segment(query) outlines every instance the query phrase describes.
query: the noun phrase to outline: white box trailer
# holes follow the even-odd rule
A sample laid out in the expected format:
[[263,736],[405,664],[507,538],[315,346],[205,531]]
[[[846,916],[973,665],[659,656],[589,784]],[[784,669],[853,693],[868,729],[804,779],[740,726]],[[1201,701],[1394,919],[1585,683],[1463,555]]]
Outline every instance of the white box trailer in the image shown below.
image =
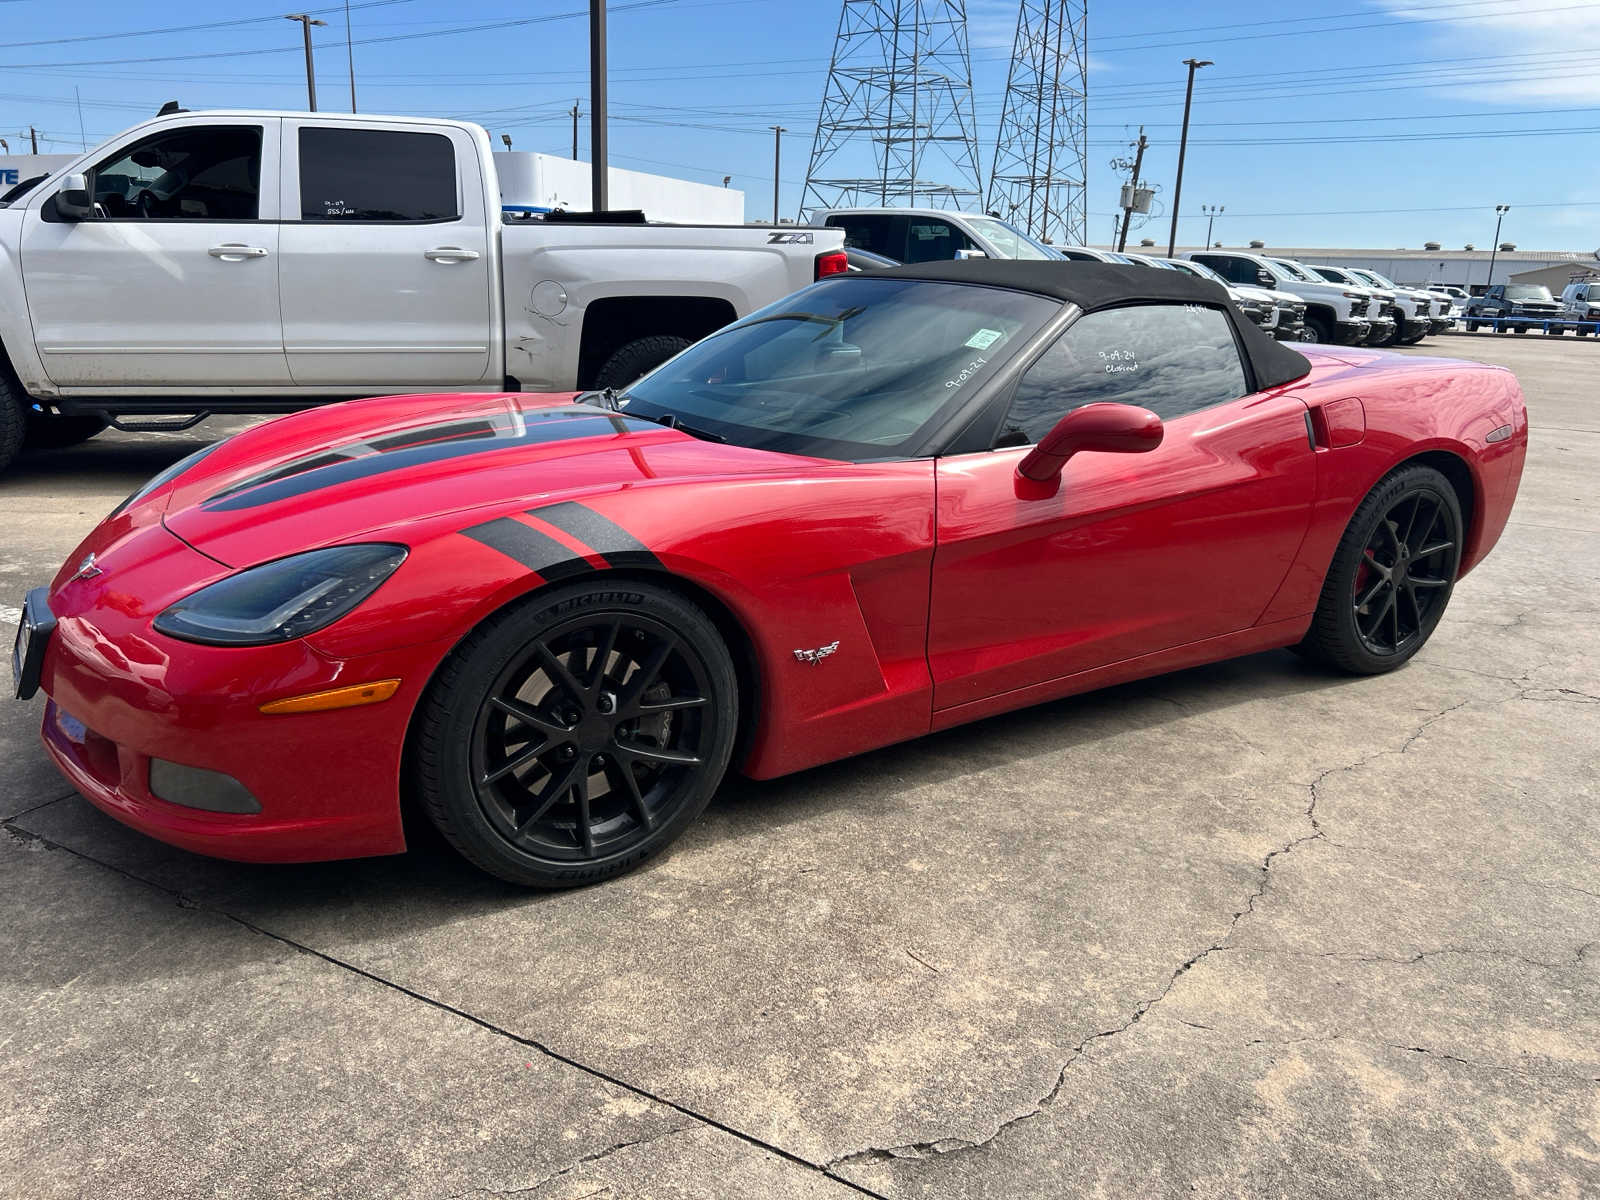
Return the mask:
[[[745,195],[742,190],[703,184],[610,166],[608,173],[608,208],[615,210],[641,209],[648,220],[687,224],[743,224],[745,219]],[[543,153],[511,151],[494,154],[503,205],[587,212],[591,207],[592,166],[587,162]]]

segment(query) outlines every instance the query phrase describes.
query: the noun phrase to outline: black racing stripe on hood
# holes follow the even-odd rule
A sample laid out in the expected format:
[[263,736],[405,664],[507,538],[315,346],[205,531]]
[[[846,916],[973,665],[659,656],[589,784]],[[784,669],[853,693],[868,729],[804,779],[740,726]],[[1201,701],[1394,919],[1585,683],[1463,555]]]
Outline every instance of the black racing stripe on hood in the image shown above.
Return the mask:
[[529,510],[529,514],[559,529],[591,548],[613,566],[645,565],[659,567],[659,561],[647,547],[625,529],[583,504],[569,501]]
[[338,485],[412,467],[503,450],[511,446],[542,444],[652,428],[650,423],[582,404],[565,408],[493,415],[480,421],[466,422],[461,417],[397,434],[323,449],[296,462],[284,464],[234,485],[200,502],[203,509],[216,512],[256,508]]
[[550,536],[508,516],[460,530],[462,534],[505,555],[534,571],[550,582],[592,572],[595,568],[580,555]]

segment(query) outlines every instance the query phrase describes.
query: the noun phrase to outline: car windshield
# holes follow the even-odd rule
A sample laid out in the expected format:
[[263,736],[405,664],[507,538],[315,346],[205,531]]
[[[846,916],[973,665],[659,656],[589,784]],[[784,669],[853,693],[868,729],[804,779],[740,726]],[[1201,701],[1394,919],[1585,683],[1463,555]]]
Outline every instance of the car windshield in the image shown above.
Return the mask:
[[1266,260],[1272,265],[1276,267],[1291,279],[1314,282],[1325,282],[1296,264],[1283,260]]
[[937,424],[991,377],[1060,307],[1059,302],[1035,295],[975,285],[902,279],[866,274],[829,280],[798,292],[701,341],[631,386],[618,404],[629,415],[672,420],[694,431],[748,447],[851,461],[903,457],[914,452]]
[[1050,260],[1058,258],[1057,254],[998,218],[969,216],[964,218],[974,231],[991,243],[1001,258],[1028,260]]
[[1505,292],[1506,299],[1517,300],[1542,301],[1553,302],[1553,297],[1548,288],[1542,285],[1508,285]]
[[1394,289],[1398,286],[1389,279],[1375,272],[1369,271],[1363,271],[1356,273],[1361,277],[1370,282],[1380,287],[1388,289]]

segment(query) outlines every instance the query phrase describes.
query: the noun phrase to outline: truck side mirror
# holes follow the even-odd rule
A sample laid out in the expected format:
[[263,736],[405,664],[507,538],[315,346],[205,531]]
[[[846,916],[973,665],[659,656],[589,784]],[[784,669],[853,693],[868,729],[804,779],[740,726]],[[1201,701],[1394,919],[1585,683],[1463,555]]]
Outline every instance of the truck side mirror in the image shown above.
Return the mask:
[[94,216],[94,207],[86,176],[80,172],[64,176],[54,199],[57,214],[63,219],[69,221],[80,221]]
[[955,261],[965,261],[975,259],[984,259],[988,257],[985,251],[975,248],[965,248],[956,250],[955,255]]
[[1264,269],[1258,269],[1256,273],[1256,278],[1258,285],[1269,289],[1275,287],[1276,281],[1275,277]]

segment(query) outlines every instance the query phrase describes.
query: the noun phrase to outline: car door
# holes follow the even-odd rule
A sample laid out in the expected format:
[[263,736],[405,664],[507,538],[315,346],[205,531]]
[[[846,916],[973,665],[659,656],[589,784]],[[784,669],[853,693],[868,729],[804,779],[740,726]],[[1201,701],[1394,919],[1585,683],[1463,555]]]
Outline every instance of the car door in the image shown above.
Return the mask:
[[58,213],[52,192],[32,199],[22,221],[21,270],[37,348],[48,379],[61,388],[282,388],[290,384],[279,317],[277,192],[260,186],[277,171],[280,119],[194,119],[165,122],[159,132],[127,135],[86,172],[97,215],[73,221]]
[[[1280,390],[1254,394],[1228,316],[1208,306],[1163,304],[1123,307],[1087,313],[1058,337],[1021,376],[992,450],[941,458],[937,465],[937,542],[933,567],[929,646],[936,709],[948,709],[1066,677],[1079,672],[1248,628],[1259,619],[1288,571],[1309,522],[1315,472],[1304,403]],[[1083,453],[1067,462],[1058,492],[1046,499],[1023,498],[1014,474],[1024,453],[1067,412],[1098,400],[1124,402],[1151,409],[1164,419],[1164,439],[1156,450],[1138,454]]]
[[492,341],[498,316],[490,241],[499,231],[489,228],[480,147],[467,130],[446,126],[322,123],[313,118],[285,118],[282,193],[285,214],[279,263],[285,344],[290,372],[297,385],[339,387],[466,387],[489,379],[493,368]]

